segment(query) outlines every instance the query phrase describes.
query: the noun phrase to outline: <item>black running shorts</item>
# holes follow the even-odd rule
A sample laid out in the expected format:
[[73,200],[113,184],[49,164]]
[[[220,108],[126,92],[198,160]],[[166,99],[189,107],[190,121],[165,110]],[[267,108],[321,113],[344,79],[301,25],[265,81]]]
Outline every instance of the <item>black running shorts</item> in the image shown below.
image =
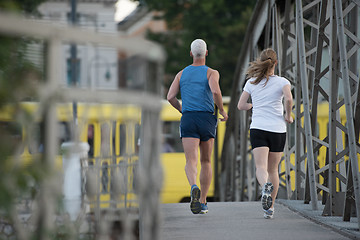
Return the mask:
[[259,147],[269,147],[269,151],[272,152],[283,152],[286,140],[286,132],[282,133],[279,133],[273,132],[257,129],[250,129],[250,140],[252,147],[252,149]]

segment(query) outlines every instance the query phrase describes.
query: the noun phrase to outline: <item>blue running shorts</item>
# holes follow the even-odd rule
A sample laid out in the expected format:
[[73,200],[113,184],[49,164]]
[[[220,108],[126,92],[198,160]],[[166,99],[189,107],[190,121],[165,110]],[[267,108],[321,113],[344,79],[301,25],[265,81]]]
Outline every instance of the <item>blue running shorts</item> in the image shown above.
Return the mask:
[[213,113],[209,112],[184,112],[182,115],[180,125],[180,138],[187,137],[198,138],[202,141],[207,141],[211,138],[215,138],[216,132],[217,121],[217,117]]
[[250,129],[250,141],[253,149],[257,147],[269,147],[269,151],[272,152],[283,152],[286,140],[286,132],[282,133],[273,132],[257,129]]

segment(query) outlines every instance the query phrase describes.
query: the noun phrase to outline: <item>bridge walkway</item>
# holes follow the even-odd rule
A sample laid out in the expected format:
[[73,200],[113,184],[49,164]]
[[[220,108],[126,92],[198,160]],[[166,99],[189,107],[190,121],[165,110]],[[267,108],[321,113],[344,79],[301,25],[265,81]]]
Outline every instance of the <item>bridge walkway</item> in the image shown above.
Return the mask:
[[263,216],[260,202],[208,202],[209,211],[206,215],[198,214],[196,215],[192,214],[189,208],[189,203],[167,204],[161,206],[162,213],[161,234],[161,240],[205,239],[208,240],[231,240],[236,239],[243,240],[263,240],[267,239],[286,240],[304,240],[308,239],[321,240],[329,240],[360,239],[360,235],[357,229],[357,219],[352,218],[350,222],[343,222],[340,217],[321,217],[322,209],[313,212],[310,205],[305,205],[302,201],[284,200],[278,200],[275,206],[275,213],[273,219],[264,219]]

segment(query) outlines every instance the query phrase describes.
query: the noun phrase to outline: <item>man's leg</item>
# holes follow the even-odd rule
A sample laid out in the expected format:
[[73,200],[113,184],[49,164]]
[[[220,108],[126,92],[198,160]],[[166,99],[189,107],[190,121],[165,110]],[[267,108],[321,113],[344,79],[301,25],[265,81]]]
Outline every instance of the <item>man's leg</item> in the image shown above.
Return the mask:
[[182,142],[186,159],[185,172],[189,182],[190,186],[196,184],[197,171],[198,153],[198,149],[200,141],[198,138],[191,138],[185,137],[187,138],[182,138]]
[[201,141],[200,144],[200,160],[201,164],[200,179],[201,193],[200,198],[200,202],[202,203],[206,203],[206,199],[211,182],[212,178],[211,156],[214,143],[214,138],[211,138],[207,141]]
[[190,196],[191,194],[190,209],[192,213],[197,214],[201,212],[200,196],[201,192],[199,188],[197,186],[193,186],[196,184],[197,171],[198,153],[198,149],[200,140],[196,138],[182,138],[182,141],[186,159],[185,171],[190,185],[191,187]]

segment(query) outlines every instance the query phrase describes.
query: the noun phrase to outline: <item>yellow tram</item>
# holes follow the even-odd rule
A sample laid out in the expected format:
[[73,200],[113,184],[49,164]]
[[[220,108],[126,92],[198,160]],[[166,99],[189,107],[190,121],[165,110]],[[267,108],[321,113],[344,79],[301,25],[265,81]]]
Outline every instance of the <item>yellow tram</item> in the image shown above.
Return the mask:
[[[88,143],[90,147],[88,154],[88,165],[89,169],[96,166],[98,170],[97,175],[100,207],[106,208],[111,206],[112,192],[112,168],[122,168],[126,173],[126,194],[120,197],[125,207],[137,206],[136,196],[136,172],[138,167],[141,120],[141,108],[131,105],[93,104],[77,103],[79,141]],[[172,203],[184,201],[189,198],[189,185],[184,171],[185,163],[185,157],[179,135],[179,127],[181,114],[170,105],[167,101],[163,101],[163,107],[161,113],[162,126],[163,130],[161,142],[161,160],[164,175],[161,199],[162,203]],[[42,153],[44,143],[41,134],[42,121],[39,113],[39,104],[34,102],[22,102],[19,107],[34,120],[30,125],[29,121],[19,122],[13,122],[15,108],[10,106],[0,112],[0,126],[6,128],[15,125],[17,130],[12,132],[13,138],[17,139],[19,148],[17,151],[24,164],[31,164],[32,159]],[[60,171],[62,168],[61,144],[72,140],[73,124],[73,112],[72,103],[67,104],[59,104],[57,108],[59,153],[56,159],[56,166]],[[219,121],[217,132],[219,154],[222,146],[225,129],[225,123]],[[208,194],[211,199],[214,193],[214,183],[212,183]],[[224,102],[226,109],[229,99],[225,98]]]
[[[124,181],[126,182],[126,194],[120,197],[125,207],[137,206],[136,197],[136,174],[139,157],[141,118],[141,108],[132,105],[92,104],[78,103],[78,124],[80,141],[89,143],[88,161],[89,167],[98,166],[99,198],[101,208],[110,207],[112,197],[112,171],[114,167],[126,172]],[[164,175],[161,196],[162,203],[172,203],[188,201],[190,193],[190,188],[184,171],[185,163],[185,157],[179,135],[179,127],[181,114],[166,101],[163,100],[161,114],[162,125],[161,154],[161,161]],[[31,164],[32,159],[42,152],[43,142],[40,132],[42,124],[41,118],[36,114],[39,110],[39,103],[29,102],[23,102],[20,106],[25,113],[33,116],[34,121],[31,125],[12,121],[16,110],[11,106],[6,106],[0,114],[0,127],[5,128],[12,127],[12,141],[16,141],[18,146],[17,152],[21,157],[24,165]],[[72,104],[58,104],[57,113],[59,137],[59,150],[62,143],[71,140],[73,116]],[[324,139],[328,130],[328,104],[320,104],[318,110],[318,124],[317,131],[320,139]],[[221,154],[226,123],[219,121],[217,128],[218,154]],[[326,147],[321,147],[317,156],[319,167],[325,166]],[[62,158],[60,150],[56,161],[57,169],[62,170]],[[212,181],[208,194],[210,201],[214,194],[214,181]],[[344,125],[346,120],[344,109],[340,109],[341,121]],[[295,188],[294,171],[291,175],[292,190]],[[229,98],[224,97],[224,105],[227,111]],[[290,159],[294,165],[295,159],[293,153]],[[281,171],[285,171],[284,161],[281,166]],[[215,164],[214,158],[211,163]],[[197,167],[200,169],[200,162]],[[294,124],[290,127],[294,129]]]

